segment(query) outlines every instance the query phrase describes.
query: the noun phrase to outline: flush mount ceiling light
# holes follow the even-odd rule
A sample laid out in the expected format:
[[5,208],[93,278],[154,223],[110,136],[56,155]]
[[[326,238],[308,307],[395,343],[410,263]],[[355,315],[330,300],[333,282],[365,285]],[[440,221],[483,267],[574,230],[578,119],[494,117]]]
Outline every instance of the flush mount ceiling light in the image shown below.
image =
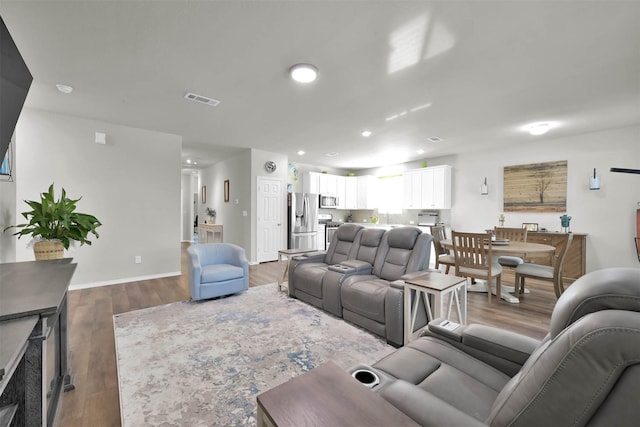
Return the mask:
[[548,122],[540,122],[536,123],[532,123],[525,126],[525,129],[532,135],[538,136],[547,133],[551,128],[551,124]]
[[372,132],[368,130],[365,130],[361,132],[361,135],[364,137],[368,137],[372,135]]
[[300,83],[309,83],[315,81],[317,77],[318,71],[316,66],[309,64],[302,63],[293,65],[289,68],[289,72],[292,78],[296,81]]
[[56,88],[62,93],[67,94],[71,93],[73,91],[73,87],[63,84],[56,84]]

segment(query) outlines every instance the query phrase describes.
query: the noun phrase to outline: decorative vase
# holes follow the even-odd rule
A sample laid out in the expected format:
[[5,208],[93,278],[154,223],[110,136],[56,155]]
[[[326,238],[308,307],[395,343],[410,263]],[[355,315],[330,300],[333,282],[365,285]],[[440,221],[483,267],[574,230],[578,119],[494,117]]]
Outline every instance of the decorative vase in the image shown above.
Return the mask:
[[60,259],[64,257],[64,247],[61,241],[54,240],[52,241],[40,241],[35,243],[33,247],[34,252],[36,260],[43,260]]

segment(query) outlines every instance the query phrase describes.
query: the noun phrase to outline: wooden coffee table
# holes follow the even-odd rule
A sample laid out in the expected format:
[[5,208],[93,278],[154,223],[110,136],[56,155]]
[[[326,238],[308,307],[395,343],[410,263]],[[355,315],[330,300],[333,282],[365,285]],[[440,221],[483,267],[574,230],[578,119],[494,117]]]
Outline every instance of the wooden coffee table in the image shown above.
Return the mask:
[[333,427],[350,426],[411,426],[415,427],[419,425],[376,393],[366,388],[345,371],[332,362],[328,362],[312,370],[257,396],[257,427],[267,426],[272,427],[329,426]]

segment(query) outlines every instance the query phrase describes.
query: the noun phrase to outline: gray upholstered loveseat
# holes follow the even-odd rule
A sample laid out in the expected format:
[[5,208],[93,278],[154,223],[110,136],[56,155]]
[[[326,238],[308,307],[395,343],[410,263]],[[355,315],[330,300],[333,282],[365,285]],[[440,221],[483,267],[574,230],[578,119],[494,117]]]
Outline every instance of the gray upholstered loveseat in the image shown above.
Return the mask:
[[[302,300],[385,338],[392,345],[398,346],[403,345],[404,279],[421,274],[428,269],[432,236],[415,227],[400,227],[385,231],[379,228],[366,228],[353,224],[343,224],[337,231],[326,253],[299,256],[292,259],[289,266],[289,295]],[[415,328],[423,327],[427,323],[426,313],[421,306]]]

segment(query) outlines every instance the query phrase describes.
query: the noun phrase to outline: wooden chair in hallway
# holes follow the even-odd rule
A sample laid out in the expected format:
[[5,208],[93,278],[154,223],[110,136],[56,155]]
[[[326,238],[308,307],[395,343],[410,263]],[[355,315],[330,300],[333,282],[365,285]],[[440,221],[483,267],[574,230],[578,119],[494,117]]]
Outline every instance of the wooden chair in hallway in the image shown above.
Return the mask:
[[445,274],[449,274],[450,267],[455,267],[455,259],[453,255],[449,253],[449,251],[442,246],[440,242],[446,239],[446,231],[444,225],[430,226],[430,232],[433,238],[433,244],[435,252],[435,269],[438,269],[441,264],[446,266]]
[[487,281],[488,295],[488,301],[491,302],[492,287],[492,283],[495,279],[496,289],[496,296],[499,302],[501,298],[501,281],[502,267],[493,259],[490,241],[491,233],[469,233],[452,231],[452,241],[454,249],[455,265],[455,275],[475,279],[481,279]]

